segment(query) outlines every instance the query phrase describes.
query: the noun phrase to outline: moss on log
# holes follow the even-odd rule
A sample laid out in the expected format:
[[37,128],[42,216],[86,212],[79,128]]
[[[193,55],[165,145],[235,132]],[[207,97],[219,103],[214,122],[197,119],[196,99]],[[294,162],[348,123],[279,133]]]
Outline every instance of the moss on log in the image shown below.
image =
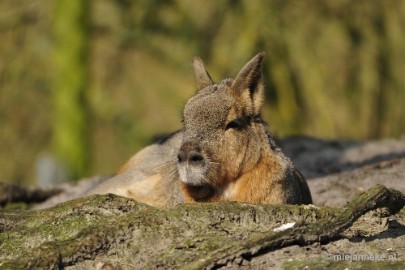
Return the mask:
[[[94,263],[98,258],[103,258],[103,263],[130,265],[140,268],[180,268],[189,269],[216,268],[238,258],[250,258],[272,250],[295,244],[306,245],[316,242],[326,242],[336,239],[347,228],[362,215],[370,210],[385,207],[390,215],[398,212],[405,204],[404,194],[378,185],[368,191],[359,195],[343,208],[284,205],[252,205],[233,203],[189,204],[166,210],[154,208],[129,199],[113,195],[96,195],[64,203],[52,208],[38,211],[0,211],[0,269],[31,268],[58,268],[76,265],[86,261]],[[288,222],[295,222],[295,227],[279,232],[272,231],[277,227]]]

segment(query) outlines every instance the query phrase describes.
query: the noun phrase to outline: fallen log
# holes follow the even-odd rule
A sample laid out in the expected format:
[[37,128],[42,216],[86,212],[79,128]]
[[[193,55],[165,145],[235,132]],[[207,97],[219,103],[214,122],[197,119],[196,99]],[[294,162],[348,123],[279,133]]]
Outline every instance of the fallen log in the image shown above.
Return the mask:
[[[340,208],[287,205],[250,205],[238,203],[222,203],[188,204],[169,209],[157,209],[126,198],[113,195],[96,195],[67,202],[48,209],[41,210],[7,211],[0,212],[0,269],[59,268],[74,266],[80,269],[98,264],[105,265],[127,266],[129,268],[182,268],[187,269],[218,268],[231,261],[243,258],[249,259],[267,252],[291,245],[309,245],[316,242],[324,243],[339,238],[341,233],[366,212],[379,208],[386,208],[386,215],[393,215],[405,205],[405,197],[401,192],[378,185],[365,192],[360,194],[344,207]],[[275,229],[286,223],[295,224],[290,229],[275,231]]]

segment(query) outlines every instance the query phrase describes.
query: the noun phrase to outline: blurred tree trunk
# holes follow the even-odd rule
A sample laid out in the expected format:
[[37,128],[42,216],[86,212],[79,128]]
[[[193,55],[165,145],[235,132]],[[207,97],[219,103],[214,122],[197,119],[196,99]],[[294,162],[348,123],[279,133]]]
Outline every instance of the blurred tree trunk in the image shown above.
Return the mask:
[[77,179],[81,177],[86,173],[89,162],[89,141],[88,104],[86,94],[88,83],[88,35],[89,1],[75,0],[59,0],[55,2],[54,23],[54,52],[52,61],[54,69],[53,94],[52,98],[53,102],[53,144],[54,150],[57,156],[66,168],[70,178]]

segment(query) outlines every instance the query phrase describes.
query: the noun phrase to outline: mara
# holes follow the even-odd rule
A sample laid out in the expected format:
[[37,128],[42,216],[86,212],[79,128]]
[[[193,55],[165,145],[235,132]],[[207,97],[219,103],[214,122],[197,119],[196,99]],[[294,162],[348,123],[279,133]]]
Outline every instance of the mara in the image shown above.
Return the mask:
[[133,156],[120,170],[117,175],[95,187],[88,194],[101,194],[112,193],[130,198],[157,207],[171,207],[182,203],[199,202],[236,201],[254,204],[312,204],[311,194],[305,179],[275,143],[264,122],[261,113],[264,102],[264,88],[262,72],[263,53],[259,53],[248,62],[234,79],[228,78],[216,83],[212,80],[201,59],[193,58],[193,67],[197,83],[198,92],[188,100],[183,111],[183,128],[158,142],[145,148]]

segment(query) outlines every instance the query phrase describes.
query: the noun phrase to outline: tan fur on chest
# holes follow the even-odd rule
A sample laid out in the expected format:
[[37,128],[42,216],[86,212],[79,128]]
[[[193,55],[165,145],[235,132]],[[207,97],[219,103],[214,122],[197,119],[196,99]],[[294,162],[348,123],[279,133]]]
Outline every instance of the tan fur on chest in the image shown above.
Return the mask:
[[[272,204],[283,203],[284,194],[283,193],[283,173],[284,169],[280,163],[276,162],[276,157],[271,156],[264,159],[266,160],[261,161],[255,169],[248,172],[243,175],[235,182],[231,195],[226,199],[233,201],[239,201],[256,204],[259,203],[268,203]],[[225,191],[224,195],[228,194]]]

